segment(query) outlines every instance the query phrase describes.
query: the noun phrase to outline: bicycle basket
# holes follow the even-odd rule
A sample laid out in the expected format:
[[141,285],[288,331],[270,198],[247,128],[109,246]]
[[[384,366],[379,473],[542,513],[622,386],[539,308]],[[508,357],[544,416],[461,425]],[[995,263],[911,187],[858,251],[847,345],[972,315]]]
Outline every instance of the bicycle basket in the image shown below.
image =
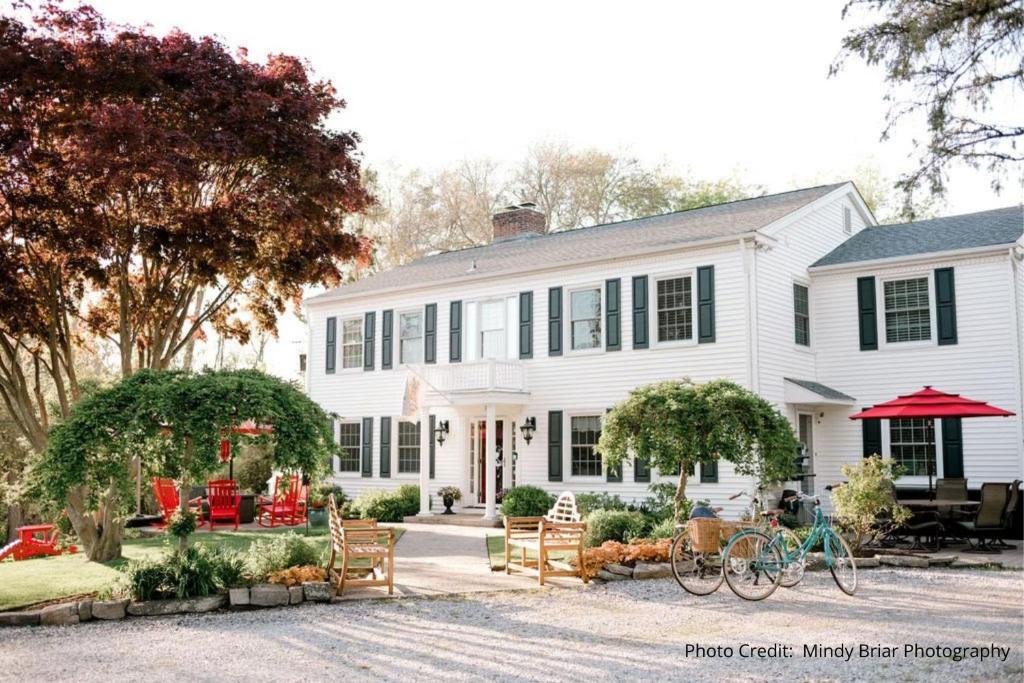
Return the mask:
[[714,518],[696,518],[688,521],[687,530],[691,547],[694,552],[709,553],[719,552],[720,548],[721,529],[722,523],[720,519]]
[[[749,536],[737,540],[730,552],[730,556],[741,558],[749,558],[754,555],[755,537]],[[722,524],[722,529],[721,529],[723,541],[727,543],[732,536],[744,529],[750,528],[754,525],[748,522],[727,522]]]

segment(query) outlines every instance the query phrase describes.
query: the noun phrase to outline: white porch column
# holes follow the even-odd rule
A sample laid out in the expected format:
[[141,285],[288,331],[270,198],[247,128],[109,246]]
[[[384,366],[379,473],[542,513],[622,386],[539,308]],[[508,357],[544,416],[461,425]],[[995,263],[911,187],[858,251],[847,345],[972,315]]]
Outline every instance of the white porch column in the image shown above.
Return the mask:
[[419,475],[420,497],[420,510],[417,516],[428,516],[432,514],[429,508],[429,449],[433,435],[430,430],[429,408],[420,408],[419,420],[420,424],[420,452]]
[[485,519],[496,519],[496,493],[495,489],[496,467],[496,406],[492,404],[486,404],[486,433],[485,456]]
[[511,488],[512,482],[512,433],[513,435],[512,420],[506,415],[503,424],[503,431],[502,448],[503,460],[502,485],[503,490],[507,491]]

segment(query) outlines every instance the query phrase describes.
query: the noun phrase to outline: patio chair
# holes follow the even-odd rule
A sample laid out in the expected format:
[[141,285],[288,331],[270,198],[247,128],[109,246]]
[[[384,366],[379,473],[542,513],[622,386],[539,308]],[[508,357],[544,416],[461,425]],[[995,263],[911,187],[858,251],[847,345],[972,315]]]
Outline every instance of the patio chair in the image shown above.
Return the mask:
[[208,519],[211,531],[213,531],[215,520],[227,520],[234,523],[234,528],[238,530],[240,519],[241,496],[238,491],[238,483],[233,480],[214,480],[207,483]]
[[[931,510],[914,511],[909,519],[898,525],[894,525],[890,517],[884,516],[878,518],[876,525],[880,533],[880,545],[892,547],[899,541],[910,542],[910,549],[939,551],[946,531],[938,512]],[[890,483],[892,501],[896,502],[897,494],[895,484]]]
[[296,474],[288,477],[277,476],[275,479],[273,495],[269,498],[261,495],[258,500],[258,509],[257,522],[259,526],[273,527],[279,524],[294,526],[301,522],[296,521],[299,514],[298,505],[298,499],[300,492],[300,476]]
[[[376,520],[344,520],[339,513],[334,496],[330,494],[328,502],[331,543],[331,552],[327,567],[328,581],[332,574],[336,577],[338,594],[342,595],[346,587],[373,586],[387,586],[389,595],[393,594],[394,578],[394,547],[395,539],[394,528],[379,528]],[[340,555],[342,565],[337,567],[337,560]]]
[[953,527],[967,538],[975,538],[976,544],[965,552],[983,552],[994,553],[1000,550],[992,545],[991,541],[1003,537],[1009,532],[1010,526],[1006,510],[1010,501],[1010,484],[987,482],[982,484],[980,505],[977,509],[974,519],[969,521],[953,521]]
[[[169,478],[152,477],[152,484],[156,501],[160,508],[163,519],[159,526],[165,526],[170,523],[172,516],[179,510],[180,498],[178,488],[173,480]],[[205,523],[202,505],[202,500],[199,496],[188,501],[189,510],[196,516],[196,524],[198,528]]]
[[1009,499],[1004,514],[1004,525],[1007,533],[1002,537],[994,539],[992,546],[1001,549],[1016,549],[1016,546],[1006,543],[1004,539],[1013,528],[1013,517],[1018,505],[1020,498],[1020,490],[1021,480],[1018,479],[1013,481],[1010,485]]
[[[539,585],[543,585],[547,576],[579,576],[585,584],[589,581],[583,569],[583,541],[586,529],[586,524],[580,521],[580,516],[573,493],[568,491],[562,493],[544,517],[505,517],[505,565],[507,575],[513,571],[537,574]],[[551,553],[575,554],[577,560],[576,569],[551,567]],[[513,549],[518,549],[520,557],[518,563],[512,560]],[[536,560],[530,560],[527,555],[530,551],[536,555]]]

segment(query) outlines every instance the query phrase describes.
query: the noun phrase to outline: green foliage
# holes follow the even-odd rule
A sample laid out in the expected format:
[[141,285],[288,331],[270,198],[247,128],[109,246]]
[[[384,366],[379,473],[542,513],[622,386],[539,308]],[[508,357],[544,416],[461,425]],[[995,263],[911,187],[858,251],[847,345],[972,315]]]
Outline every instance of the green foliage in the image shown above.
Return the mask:
[[611,540],[625,543],[644,536],[650,528],[648,520],[642,513],[635,511],[599,509],[586,516],[587,529],[585,542],[588,547],[597,547],[606,541]]
[[629,505],[625,502],[616,494],[610,494],[606,492],[592,493],[582,493],[575,496],[577,507],[581,515],[585,517],[591,513],[598,510],[620,510],[635,509],[635,507]]
[[379,490],[365,491],[358,496],[353,503],[353,509],[364,519],[375,519],[381,522],[400,522],[407,516],[418,514],[420,503],[420,492],[418,486],[406,484],[399,486],[395,491]]
[[450,497],[453,501],[457,501],[461,500],[462,492],[457,486],[446,486],[437,490],[437,495],[441,498]]
[[317,546],[304,537],[291,531],[255,541],[245,553],[244,564],[251,579],[256,582],[264,581],[271,573],[293,567],[320,564],[321,553]]
[[669,538],[674,538],[676,531],[676,526],[674,521],[670,516],[655,524],[646,534],[646,539],[655,540]]
[[507,517],[528,517],[545,515],[554,503],[554,498],[544,490],[535,486],[523,485],[516,487],[505,493],[501,506],[501,513]]
[[[675,502],[676,485],[670,482],[658,482],[650,484],[648,488],[652,495],[644,499],[639,508],[643,512],[657,522],[673,518]],[[694,503],[690,499],[686,499],[682,502],[681,519],[688,519]]]
[[178,509],[172,516],[167,528],[168,532],[177,539],[186,538],[196,530],[197,526],[196,518],[195,514],[189,511],[183,512]]
[[267,493],[268,482],[273,474],[273,448],[271,443],[245,443],[249,440],[243,440],[237,449],[233,446],[234,459],[233,472],[235,478],[238,482],[240,491],[261,494]]
[[777,518],[781,525],[794,530],[802,527],[803,526],[800,522],[799,518],[794,514],[785,512],[778,515]]
[[910,511],[896,502],[894,481],[902,472],[903,468],[891,460],[884,460],[877,454],[859,461],[856,465],[842,465],[841,472],[848,481],[831,492],[838,525],[852,536],[851,545],[854,553],[858,554],[863,545],[890,526],[899,526],[911,517]]
[[[805,526],[801,527],[791,528],[802,544],[809,537],[813,530],[813,528],[809,526]],[[815,545],[810,548],[810,552],[819,552],[823,550],[823,544],[820,539]]]
[[315,492],[314,503],[323,503],[325,506],[331,495],[333,495],[336,503],[340,511],[349,505],[349,499],[341,487],[333,484],[323,484]]
[[243,583],[243,560],[238,553],[197,544],[182,551],[176,551],[161,559],[134,560],[127,563],[122,569],[120,591],[135,600],[144,600],[200,597],[220,592]]

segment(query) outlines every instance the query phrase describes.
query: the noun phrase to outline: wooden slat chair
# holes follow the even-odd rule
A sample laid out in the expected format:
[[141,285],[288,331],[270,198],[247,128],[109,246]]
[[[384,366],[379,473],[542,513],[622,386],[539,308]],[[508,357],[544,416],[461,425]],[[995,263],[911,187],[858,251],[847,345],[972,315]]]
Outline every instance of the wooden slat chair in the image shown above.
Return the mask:
[[240,525],[240,509],[241,497],[238,491],[238,483],[234,480],[212,480],[207,483],[208,518],[211,533],[217,520],[226,520],[230,523],[233,522],[235,531]]
[[[152,484],[155,498],[159,506],[163,517],[160,526],[167,526],[173,516],[179,509],[180,498],[178,488],[173,479],[157,477],[152,477]],[[197,527],[201,527],[205,522],[205,518],[202,505],[202,499],[197,497],[189,500],[188,508],[195,515]]]
[[[544,585],[546,577],[555,576],[578,576],[587,584],[588,579],[583,569],[583,550],[586,525],[582,521],[572,492],[563,492],[545,516],[539,517],[505,517],[505,563],[507,575],[513,571],[536,574],[540,585]],[[562,554],[575,552],[577,561],[575,569],[564,569],[551,566],[551,552]],[[518,549],[520,557],[518,562],[512,562],[513,549]],[[537,560],[529,560],[527,552],[534,552]]]
[[[337,577],[337,591],[340,596],[346,587],[373,586],[387,586],[389,594],[393,594],[394,578],[394,549],[395,537],[393,528],[378,528],[376,520],[342,520],[332,493],[328,502],[332,548],[327,568],[328,578],[333,574]],[[352,560],[367,560],[367,566],[352,566]],[[339,554],[341,558],[341,567],[336,566]]]

